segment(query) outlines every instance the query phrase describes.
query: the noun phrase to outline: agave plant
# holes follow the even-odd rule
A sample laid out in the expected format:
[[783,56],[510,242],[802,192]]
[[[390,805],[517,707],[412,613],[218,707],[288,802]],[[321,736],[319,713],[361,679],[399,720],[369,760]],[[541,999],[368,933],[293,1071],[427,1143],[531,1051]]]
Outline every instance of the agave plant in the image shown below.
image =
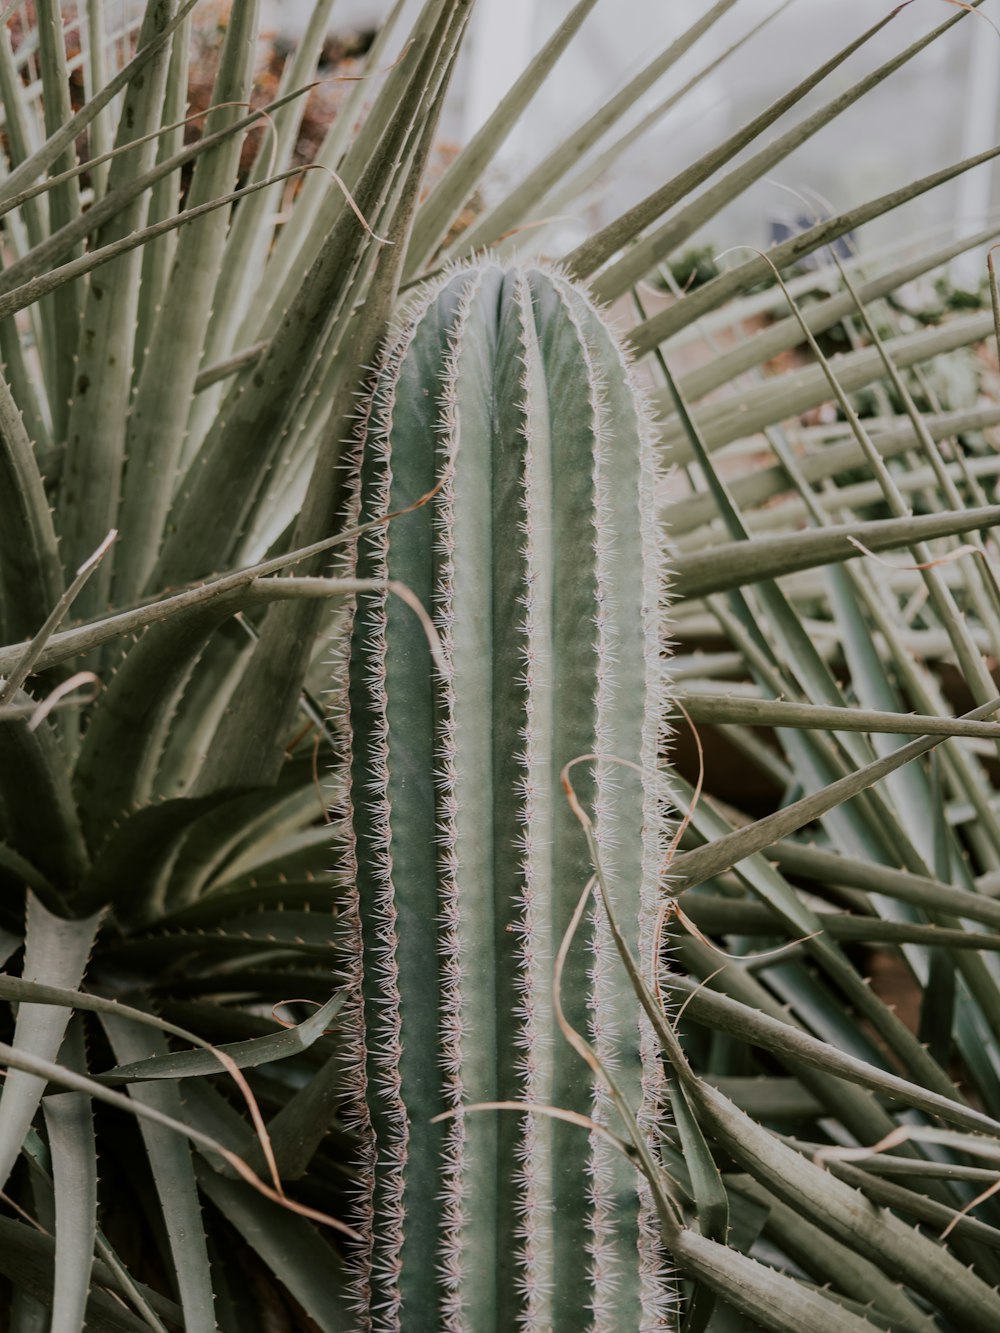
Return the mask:
[[[643,957],[620,972],[664,1047],[664,1105],[639,1111],[628,1080],[589,1132],[627,1144],[626,1194],[642,1169],[687,1328],[994,1328],[998,1319],[993,1183],[1000,1111],[995,901],[1000,835],[992,772],[999,600],[985,535],[995,523],[992,401],[942,401],[939,373],[993,333],[989,310],[907,328],[896,297],[963,251],[991,244],[994,232],[795,275],[798,262],[954,178],[1000,148],[862,202],[652,308],[649,289],[724,207],[896,70],[976,17],[963,5],[914,40],[910,7],[888,13],[697,162],[678,154],[669,179],[566,255],[547,220],[581,197],[642,130],[674,111],[710,62],[633,125],[627,114],[711,29],[739,17],[738,0],[720,0],[471,223],[466,209],[510,130],[599,0],[577,2],[481,130],[428,189],[427,166],[471,7],[463,0],[425,0],[408,34],[394,6],[308,173],[293,162],[297,129],[332,9],[321,0],[268,108],[263,147],[240,175],[243,137],[264,118],[252,101],[257,4],[229,8],[208,115],[190,144],[183,125],[194,0],[152,0],[118,33],[103,6],[10,5],[0,45],[5,160],[0,298],[0,788],[5,1081],[0,1102],[2,1324],[13,1329],[355,1329],[371,1321],[356,1309],[356,1222],[371,1143],[356,1116],[350,1062],[359,1045],[350,886],[343,886],[348,599],[388,591],[382,572],[350,569],[358,412],[404,287],[480,251],[546,253],[630,320],[624,339],[661,406],[661,451],[688,490],[667,492],[678,735],[724,736],[738,788],[711,755],[703,791],[683,747],[669,781],[682,839],[662,881],[669,977]],[[770,129],[890,24],[900,52],[770,138]],[[590,1273],[577,1179],[547,1225],[581,1238],[580,1271]],[[599,864],[607,921],[628,960],[629,908]],[[918,1015],[891,1008],[877,983],[890,961]],[[806,362],[778,377],[762,369],[797,347]],[[585,829],[567,854],[586,889]],[[832,401],[836,421],[803,426],[804,413]],[[602,1153],[581,1128],[578,1163]],[[608,1323],[593,1298],[575,1318]],[[852,350],[829,360],[834,330]]]

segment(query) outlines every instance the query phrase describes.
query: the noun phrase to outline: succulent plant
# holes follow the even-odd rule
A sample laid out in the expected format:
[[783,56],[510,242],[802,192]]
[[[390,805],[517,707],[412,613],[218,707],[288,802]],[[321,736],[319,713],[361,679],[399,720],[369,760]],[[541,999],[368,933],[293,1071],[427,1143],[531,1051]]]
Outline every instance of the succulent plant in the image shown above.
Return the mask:
[[[656,539],[653,425],[618,341],[583,290],[543,267],[505,267],[488,260],[447,274],[409,303],[377,377],[362,448],[360,521],[373,526],[359,539],[358,576],[402,582],[432,611],[442,644],[438,672],[422,627],[406,606],[385,592],[358,595],[351,659],[351,769],[355,881],[364,951],[364,1069],[373,1144],[368,1168],[369,1304],[375,1326],[571,1329],[632,1327],[670,1297],[654,1223],[629,1176],[603,1143],[542,1115],[437,1117],[471,1102],[522,1102],[608,1117],[586,1066],[561,1036],[552,991],[554,960],[587,876],[585,845],[560,787],[560,770],[578,756],[589,761],[578,788],[592,809],[619,907],[640,950],[648,950],[657,904],[664,813],[655,777],[637,778],[618,757],[655,775],[664,714],[662,544]],[[655,1062],[641,1059],[638,1011],[616,968],[605,922],[598,913],[561,977],[564,1019],[619,1065],[622,1082],[655,1115]]]
[[[398,1258],[441,1320],[731,1330],[990,1329],[998,1324],[1000,1045],[996,685],[1000,608],[989,530],[998,524],[997,379],[989,311],[941,312],[931,275],[996,239],[988,218],[975,234],[871,250],[866,226],[997,156],[997,147],[836,211],[767,253],[732,259],[685,294],[671,267],[746,190],[766,191],[789,156],[927,50],[984,24],[972,5],[894,7],[697,158],[674,114],[707,79],[763,48],[735,0],[717,0],[497,197],[491,164],[555,63],[604,0],[578,0],[442,177],[426,171],[473,7],[465,0],[394,4],[305,173],[295,144],[333,4],[318,0],[272,100],[275,61],[254,86],[255,4],[162,0],[126,7],[30,0],[3,9],[0,324],[0,1053],[0,1325],[13,1331],[353,1333],[370,1320],[358,1273],[374,1243],[375,1319],[393,1325]],[[559,656],[522,664],[518,644],[538,627],[500,581],[530,550],[514,494],[489,618],[461,619],[481,594],[444,539],[485,540],[447,432],[387,474],[371,448],[361,498],[381,517],[360,543],[361,577],[342,558],[357,540],[354,431],[403,293],[454,263],[438,286],[439,341],[407,391],[430,420],[432,391],[500,353],[500,295],[510,374],[516,321],[537,337],[536,387],[562,310],[606,374],[600,405],[560,393],[548,425],[590,449],[594,415],[638,428],[619,358],[569,279],[614,306],[636,374],[654,390],[656,460],[675,470],[638,530],[618,462],[552,472],[550,492],[581,512],[531,530],[531,557],[561,570]],[[383,861],[361,862],[364,915],[340,864],[363,845],[343,824],[349,605],[361,593],[360,619],[404,648],[425,764],[370,771],[441,810],[447,846],[409,833],[413,883],[393,855],[392,888],[432,897],[495,852],[515,878],[529,852],[545,865],[544,837],[502,842],[529,794],[559,853],[555,908],[494,939],[481,916],[424,917],[400,939],[397,1016],[388,939],[371,946],[388,894]],[[566,753],[549,754],[550,799],[514,786],[528,741],[497,748],[457,678],[520,708],[547,677],[568,741],[604,756],[570,772],[601,836],[590,844],[555,784]],[[654,853],[652,679],[640,570],[660,528],[671,570],[671,697],[679,705],[667,776],[682,818],[671,864]],[[568,251],[564,221],[661,117],[667,165],[647,194]],[[428,1111],[538,1086],[539,1108],[402,1119],[414,1064],[392,1044],[417,1014]],[[562,989],[579,1061],[555,1030],[548,988],[571,904],[593,873],[608,897],[564,948]],[[193,30],[204,15],[218,62],[203,125],[184,125]],[[527,1140],[501,1208],[478,1169]],[[473,1283],[480,1243],[504,1255],[495,1309]],[[672,970],[657,979],[650,916],[659,872]],[[485,334],[476,351],[449,358],[446,328],[461,318]],[[375,1127],[396,1155],[375,1159],[361,1088],[367,1050]],[[621,545],[594,545],[595,476],[609,481],[605,528]],[[538,409],[516,378],[498,401],[506,419]],[[473,743],[487,749],[492,799],[460,758]],[[354,720],[380,716],[356,659]],[[684,61],[683,77],[636,119],[632,109]],[[437,616],[443,670],[430,670],[426,615]],[[624,585],[592,622],[601,574]],[[851,236],[862,253],[827,264],[828,244]],[[360,731],[354,770],[388,738]],[[356,998],[364,932],[369,954],[367,1009]],[[680,704],[705,741],[705,781],[699,767]],[[401,1166],[401,1131],[431,1190]],[[526,1007],[547,1038],[522,1051]],[[368,1206],[360,1241],[344,1235],[343,1218]],[[369,424],[377,445],[394,361]],[[412,976],[444,1006],[409,1005]],[[487,629],[495,642],[486,675],[474,649]],[[894,49],[852,78],[876,40]],[[534,254],[556,257],[565,276],[531,267]],[[383,506],[424,503],[385,524]],[[439,1035],[457,1059],[438,1069]]]

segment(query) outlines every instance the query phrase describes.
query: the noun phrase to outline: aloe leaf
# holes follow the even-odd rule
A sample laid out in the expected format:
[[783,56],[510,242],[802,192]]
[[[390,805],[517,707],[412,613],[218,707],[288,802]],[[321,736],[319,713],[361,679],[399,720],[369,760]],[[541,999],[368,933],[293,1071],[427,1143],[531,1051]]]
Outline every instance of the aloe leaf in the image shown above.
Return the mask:
[[91,869],[81,886],[80,898],[87,903],[111,905],[127,920],[138,914],[146,916],[157,909],[166,893],[166,880],[171,859],[186,831],[202,815],[228,799],[233,799],[233,793],[217,793],[203,798],[177,798],[146,807],[133,813],[121,825],[110,832],[95,858]]
[[957,1210],[928,1199],[912,1190],[890,1181],[870,1176],[864,1171],[848,1163],[831,1163],[830,1173],[850,1184],[876,1203],[906,1217],[911,1217],[932,1227],[943,1229],[953,1225],[953,1234],[965,1236],[995,1250],[1000,1250],[1000,1230],[968,1215],[960,1215]]
[[[169,531],[151,582],[167,586],[205,575],[228,557],[281,435],[294,385],[302,378],[327,326],[331,310],[349,289],[352,272],[372,242],[352,211],[342,208],[318,257],[258,364],[240,378],[227,395],[217,420],[180,484],[168,521]],[[355,204],[363,216],[375,216],[392,187],[392,171],[430,89],[438,85],[449,64],[469,13],[454,0],[442,7],[440,36],[414,70],[407,91],[355,188]],[[218,524],[219,497],[225,496],[226,524]],[[159,531],[163,519],[153,516],[150,526]]]
[[[48,912],[35,897],[28,894],[24,961],[22,975],[26,982],[43,982],[75,990],[83,976],[100,921],[100,914],[83,921],[66,921]],[[7,1180],[44,1092],[46,1080],[14,1066],[7,1074],[0,1095],[0,1179]],[[40,1006],[26,1002],[19,1006],[13,1038],[19,1052],[42,1062],[51,1062],[57,1054],[70,1017],[70,1009]]]
[[687,552],[672,559],[674,595],[689,599],[825,564],[859,558],[863,553],[850,541],[852,537],[875,552],[996,526],[1000,521],[1000,505],[982,509],[966,509],[955,512],[902,517],[814,529],[716,546],[700,552]]
[[[451,66],[442,71],[437,89],[428,92],[429,106],[422,125],[410,146],[406,175],[387,231],[390,248],[378,255],[366,293],[363,311],[354,335],[356,372],[344,374],[336,387],[333,404],[317,450],[305,499],[295,520],[291,541],[299,547],[318,541],[337,524],[337,512],[343,497],[339,478],[343,443],[356,425],[357,395],[367,387],[379,347],[386,332],[397,292],[400,270],[417,203],[423,172],[436,129]],[[319,604],[275,607],[267,617],[237,697],[223,719],[211,758],[199,778],[199,791],[232,784],[237,774],[243,781],[273,782],[280,765],[284,741],[319,631],[323,607]],[[275,697],[275,675],[285,681],[280,695]],[[305,569],[323,569],[321,559],[308,564]],[[270,716],[269,726],[262,730],[259,719]]]
[[[304,1176],[321,1144],[330,1132],[338,1107],[342,1105],[345,1095],[345,1075],[339,1054],[331,1054],[306,1084],[297,1091],[268,1122],[268,1134],[279,1173],[284,1180],[295,1180]],[[260,1172],[264,1165],[259,1145],[253,1144],[247,1152],[247,1161]]]
[[767,1209],[766,1233],[780,1240],[782,1251],[824,1283],[831,1283],[863,1305],[871,1307],[871,1318],[888,1317],[884,1327],[908,1333],[933,1333],[936,1322],[873,1263],[861,1257],[835,1239],[826,1231],[790,1208],[750,1177],[740,1177],[738,1187],[742,1195],[761,1202]]
[[[117,522],[142,256],[137,249],[123,255],[89,284],[83,303],[78,347],[74,347],[73,378],[67,397],[69,405],[60,510],[63,515],[62,552],[67,569],[75,570]],[[143,74],[126,91],[115,147],[121,148],[152,133],[159,126],[170,53],[164,45],[150,61]],[[131,234],[145,226],[149,199],[144,192],[96,233],[94,244],[97,249]],[[109,191],[152,168],[157,146],[152,139],[140,148],[112,160],[108,181]],[[112,558],[105,561],[79,601],[81,615],[93,614],[106,605],[112,579]],[[139,45],[154,41],[172,19],[177,0],[162,0],[146,7]]]
[[200,1189],[296,1299],[323,1333],[352,1333],[357,1327],[356,1316],[339,1293],[340,1285],[331,1281],[331,1268],[336,1272],[337,1262],[330,1248],[303,1219],[279,1212],[241,1182],[227,1179],[199,1163],[197,1172]]
[[707,1084],[697,1083],[696,1100],[718,1141],[755,1177],[796,1210],[822,1217],[824,1225],[840,1240],[908,1284],[947,1316],[960,1321],[965,1328],[988,1331],[1000,1312],[1000,1297],[984,1282],[973,1275],[947,1251],[884,1209],[873,1210],[862,1196],[769,1135]]
[[177,15],[168,26],[154,41],[139,49],[129,62],[77,112],[62,122],[42,145],[14,169],[0,185],[0,214],[19,192],[35,183],[60,158],[92,121],[143,69],[196,5],[199,0],[183,0]]
[[211,634],[230,610],[220,598],[222,605],[209,603],[182,620],[150,626],[118,668],[87,731],[75,769],[75,785],[83,822],[94,850],[124,816],[146,804],[150,798],[160,752],[179,697]]
[[[256,285],[246,282],[247,273],[258,273],[264,268],[272,246],[280,204],[280,190],[276,187],[253,197],[233,218],[223,251],[207,327],[200,351],[199,364],[202,370],[231,355],[239,328],[258,295]],[[321,0],[312,7],[307,26],[292,57],[286,59],[278,94],[306,85],[314,76],[328,28],[334,0]],[[305,97],[274,113],[250,173],[255,178],[288,166],[298,138],[305,107]],[[190,406],[185,453],[189,458],[206,432],[218,408],[222,390],[201,393]]]
[[[189,1143],[171,1128],[146,1116],[140,1120],[140,1129],[161,1206],[173,1263],[173,1273],[186,1327],[209,1330],[215,1327],[212,1281]],[[148,1028],[141,1030],[121,1019],[102,1015],[102,1022],[117,1059],[132,1062],[165,1052],[166,1042]],[[182,1102],[176,1084],[130,1086],[128,1098],[177,1123],[184,1119]]]
[[0,873],[38,895],[42,901],[50,905],[58,900],[58,894],[48,878],[24,856],[6,843],[0,842]]
[[761,1326],[783,1333],[799,1333],[805,1328],[821,1333],[869,1333],[873,1326],[867,1319],[860,1318],[819,1293],[815,1292],[732,1248],[718,1244],[690,1229],[684,1229],[674,1248],[674,1256],[685,1268],[710,1285],[737,1309]]
[[[342,991],[301,1023],[279,1033],[217,1048],[239,1068],[253,1068],[268,1062],[282,1059],[308,1049],[324,1032],[342,1008],[346,997]],[[160,1053],[125,1065],[119,1065],[99,1077],[100,1081],[112,1086],[149,1080],[184,1078],[220,1073],[222,1064],[212,1050]]]
[[0,527],[0,557],[3,573],[0,583],[0,603],[4,633],[9,638],[27,637],[37,629],[40,608],[50,608],[58,602],[63,590],[61,565],[50,507],[29,437],[7,381],[0,374],[0,491],[5,497],[4,520]]
[[74,1333],[83,1326],[90,1285],[96,1235],[97,1199],[97,1160],[90,1100],[80,1092],[67,1092],[44,1097],[42,1104],[52,1158],[55,1193],[56,1227],[56,1257],[52,1299],[52,1333]]
[[[78,809],[72,795],[65,756],[48,721],[33,729],[25,717],[0,722],[0,784],[9,831],[7,836],[14,849],[37,863],[38,870],[65,890],[77,885],[86,871],[89,859],[83,838]],[[37,702],[19,691],[14,702],[33,705]]]
[[680,975],[671,975],[668,986],[686,1001],[685,1011],[698,1021],[769,1051],[791,1058],[795,1065],[804,1065],[821,1070],[923,1111],[944,1121],[977,1132],[996,1133],[997,1121],[979,1111],[931,1091],[843,1051],[791,1025]]
[[[155,560],[162,531],[162,516],[172,490],[180,459],[188,410],[229,226],[228,214],[216,209],[183,230],[178,237],[171,278],[187,291],[187,300],[167,303],[157,321],[130,411],[125,447],[130,463],[124,482],[120,520],[123,541],[116,595],[127,600],[141,592]],[[230,127],[241,117],[237,104],[248,98],[252,76],[253,45],[258,23],[258,0],[248,0],[232,11],[227,27],[206,128],[209,133]],[[233,189],[243,137],[233,133],[198,158],[187,201],[188,212]],[[273,185],[266,196],[273,199]]]
[[[211,1169],[204,1159],[195,1163],[200,1190],[235,1224],[241,1235],[326,1333],[352,1333],[357,1326],[357,1310],[351,1311],[345,1296],[342,1258],[307,1220],[279,1209],[255,1193]],[[246,1125],[227,1103],[206,1084],[193,1084],[188,1095],[189,1112],[200,1129],[235,1151],[245,1143]]]
[[[729,1218],[728,1198],[721,1176],[682,1087],[676,1080],[671,1080],[670,1089],[671,1107],[677,1128],[680,1146],[689,1174],[700,1233],[708,1239],[725,1244],[728,1236]],[[714,1307],[714,1298],[705,1290],[696,1287],[688,1307],[682,1327],[685,1333],[700,1333],[708,1326]]]
[[[52,1277],[55,1243],[52,1238],[23,1223],[4,1217],[0,1219],[0,1271],[45,1307],[52,1306]],[[126,1309],[119,1300],[98,1288],[91,1288],[86,1309],[86,1333],[149,1333],[151,1325]],[[47,1322],[44,1326],[47,1333],[51,1325]]]

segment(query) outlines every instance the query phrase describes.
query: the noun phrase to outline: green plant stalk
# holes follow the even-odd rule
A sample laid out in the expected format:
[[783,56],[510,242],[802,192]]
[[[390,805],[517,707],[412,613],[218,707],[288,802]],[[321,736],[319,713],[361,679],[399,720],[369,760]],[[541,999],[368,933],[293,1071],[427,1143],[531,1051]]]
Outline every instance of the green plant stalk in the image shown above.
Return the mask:
[[[581,870],[571,816],[557,790],[557,771],[577,755],[597,754],[596,776],[584,783],[597,802],[599,834],[622,890],[630,932],[645,938],[651,925],[660,815],[653,795],[609,758],[618,754],[655,769],[659,702],[657,563],[650,540],[653,473],[648,426],[619,352],[585,297],[555,275],[487,266],[451,273],[412,309],[379,379],[363,462],[362,518],[397,510],[440,486],[438,498],[362,538],[358,573],[392,577],[405,569],[410,589],[433,605],[449,668],[443,679],[432,676],[425,640],[380,597],[360,599],[353,636],[352,705],[355,863],[364,944],[367,1086],[373,1133],[372,1300],[405,1320],[446,1327],[579,1329],[592,1301],[600,1328],[631,1327],[665,1300],[646,1212],[587,1138],[537,1117],[464,1117],[443,1128],[429,1118],[469,1101],[524,1099],[605,1116],[576,1057],[557,1044],[547,961],[578,897]],[[608,940],[598,918],[588,926],[596,977],[582,964],[564,977],[563,1004],[574,1028],[591,1031],[603,1056],[617,1048],[623,1081],[640,1099],[639,1032],[608,971]],[[584,1281],[580,1258],[589,1242],[594,1258]],[[461,1279],[472,1255],[480,1281]],[[441,945],[428,931],[443,917]]]

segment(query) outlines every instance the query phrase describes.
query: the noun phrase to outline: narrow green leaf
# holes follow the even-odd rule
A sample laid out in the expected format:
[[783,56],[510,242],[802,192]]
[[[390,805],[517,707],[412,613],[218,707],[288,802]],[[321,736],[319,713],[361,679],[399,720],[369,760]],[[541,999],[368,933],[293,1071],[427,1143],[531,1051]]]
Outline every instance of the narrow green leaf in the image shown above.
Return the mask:
[[[766,132],[777,121],[895,18],[902,7],[898,5],[755,117],[739,127],[733,134],[579,246],[564,260],[571,275],[584,281],[649,225]],[[678,233],[682,239],[698,228],[685,220],[695,211],[698,217],[711,217],[714,210],[706,203],[719,195],[724,199],[743,190],[863,94],[891,70],[889,64],[770,143],[696,202],[681,212],[680,217],[630,248],[629,254],[591,284],[599,300],[609,300],[620,295],[650,272],[656,259],[664,257],[674,246],[669,240],[664,248],[660,235]],[[895,59],[900,65],[930,39],[926,39]]]
[[51,1333],[75,1333],[84,1326],[86,1305],[90,1289],[96,1234],[97,1200],[97,1160],[90,1100],[80,1092],[66,1092],[45,1097],[42,1102],[52,1159],[56,1217],[56,1253]]
[[[302,1022],[281,1032],[240,1043],[216,1048],[240,1068],[252,1068],[299,1053],[307,1049],[320,1038],[342,1008],[347,995],[342,991]],[[97,1078],[111,1086],[151,1079],[173,1079],[218,1074],[222,1069],[222,1064],[212,1050],[159,1053],[126,1065],[120,1065]]]
[[[81,921],[66,921],[48,912],[35,897],[28,894],[23,980],[75,989],[81,981],[100,922],[100,915]],[[45,1090],[45,1079],[16,1066],[7,1073],[0,1092],[0,1181],[7,1181]],[[52,1062],[57,1054],[70,1017],[68,1010],[24,1002],[19,1005],[13,1040],[20,1055],[44,1064]]]
[[689,599],[822,565],[854,559],[864,554],[850,539],[854,538],[875,553],[941,537],[973,532],[1000,524],[1000,505],[986,508],[870,521],[781,534],[776,536],[719,545],[706,550],[681,553],[672,560],[672,589],[675,596]]

